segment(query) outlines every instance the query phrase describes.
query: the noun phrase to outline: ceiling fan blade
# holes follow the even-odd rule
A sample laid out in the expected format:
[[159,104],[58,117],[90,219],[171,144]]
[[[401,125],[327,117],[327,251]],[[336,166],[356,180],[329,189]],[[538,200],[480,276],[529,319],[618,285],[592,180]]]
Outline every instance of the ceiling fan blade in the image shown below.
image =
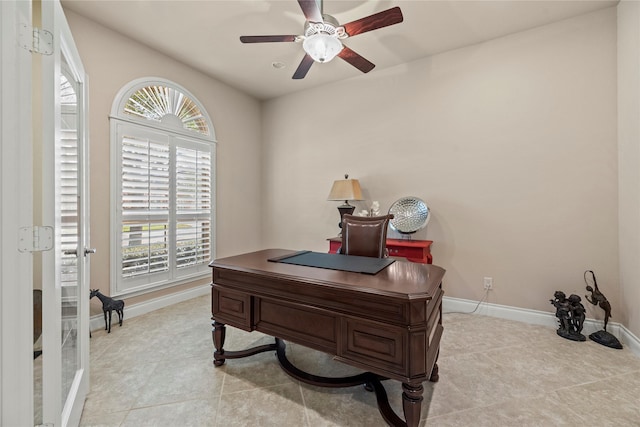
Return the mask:
[[403,16],[399,7],[395,7],[390,9],[377,13],[343,25],[346,32],[349,36],[353,36],[380,28],[396,24],[403,21]]
[[264,36],[240,36],[240,41],[243,43],[254,43],[275,42],[295,42],[297,36],[293,35],[266,35]]
[[338,55],[339,57],[347,62],[364,73],[371,71],[375,66],[375,65],[354,51],[349,48],[344,46]]
[[319,5],[316,0],[297,0],[300,6],[307,21],[316,22],[323,22],[322,13]]
[[295,72],[292,78],[295,79],[302,79],[305,77],[311,66],[314,62],[313,58],[310,55],[306,54],[305,55]]

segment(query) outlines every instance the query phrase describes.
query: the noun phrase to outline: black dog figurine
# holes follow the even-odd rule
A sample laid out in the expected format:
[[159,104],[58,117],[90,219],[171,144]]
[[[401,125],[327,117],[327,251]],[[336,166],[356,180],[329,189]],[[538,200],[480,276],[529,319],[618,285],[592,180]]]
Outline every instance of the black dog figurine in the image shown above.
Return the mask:
[[[97,289],[90,290],[90,299],[96,296],[99,298],[102,303],[103,307],[103,311],[105,320],[105,328],[110,334],[111,326],[112,311],[115,310],[118,315],[119,319],[119,326],[122,326],[123,318],[124,300],[115,300],[111,298],[100,293],[101,292]],[[108,314],[108,320],[107,317],[107,312]]]

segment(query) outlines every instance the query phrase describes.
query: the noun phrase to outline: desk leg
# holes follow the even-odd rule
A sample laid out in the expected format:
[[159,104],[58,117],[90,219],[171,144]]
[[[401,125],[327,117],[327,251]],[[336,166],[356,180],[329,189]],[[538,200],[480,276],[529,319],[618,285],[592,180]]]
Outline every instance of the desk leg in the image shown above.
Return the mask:
[[214,321],[213,324],[213,342],[215,347],[214,358],[214,366],[222,366],[225,362],[223,345],[224,346],[226,334],[226,325],[220,322]]
[[403,383],[402,386],[403,392],[402,396],[403,402],[403,409],[407,427],[410,427],[418,426],[420,421],[421,407],[423,399],[423,388],[422,383],[414,384]]
[[437,363],[435,363],[429,379],[430,382],[438,382],[439,380],[439,368]]
[[[439,355],[439,348],[438,348],[435,360],[436,360],[433,367],[429,380],[431,382],[438,382],[439,380],[439,369],[437,361],[438,361]],[[440,307],[440,311],[442,311],[442,307]],[[442,314],[439,315],[442,316]]]

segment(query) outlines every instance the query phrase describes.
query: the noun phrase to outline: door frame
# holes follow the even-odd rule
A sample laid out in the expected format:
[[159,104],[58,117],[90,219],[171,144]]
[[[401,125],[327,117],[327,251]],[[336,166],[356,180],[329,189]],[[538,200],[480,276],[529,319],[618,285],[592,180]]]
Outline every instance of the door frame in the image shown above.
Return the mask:
[[31,52],[20,45],[20,32],[22,28],[32,28],[32,2],[16,1],[0,1],[0,86],[2,97],[0,108],[0,223],[0,326],[0,425],[33,425],[33,281],[33,256],[31,251],[19,251],[19,231],[21,227],[30,227],[33,222],[33,154],[31,93],[32,70]]

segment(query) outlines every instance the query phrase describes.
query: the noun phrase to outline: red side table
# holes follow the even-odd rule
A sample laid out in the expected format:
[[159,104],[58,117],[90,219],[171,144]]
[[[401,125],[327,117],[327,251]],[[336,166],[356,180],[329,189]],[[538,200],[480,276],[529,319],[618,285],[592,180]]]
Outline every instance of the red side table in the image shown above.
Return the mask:
[[[427,264],[432,264],[432,256],[430,251],[430,247],[433,242],[428,240],[416,240],[394,239],[387,239],[386,244],[390,256],[397,257],[403,257],[412,262]],[[339,248],[341,247],[342,241],[340,237],[327,238],[330,246],[329,253],[336,253]]]

